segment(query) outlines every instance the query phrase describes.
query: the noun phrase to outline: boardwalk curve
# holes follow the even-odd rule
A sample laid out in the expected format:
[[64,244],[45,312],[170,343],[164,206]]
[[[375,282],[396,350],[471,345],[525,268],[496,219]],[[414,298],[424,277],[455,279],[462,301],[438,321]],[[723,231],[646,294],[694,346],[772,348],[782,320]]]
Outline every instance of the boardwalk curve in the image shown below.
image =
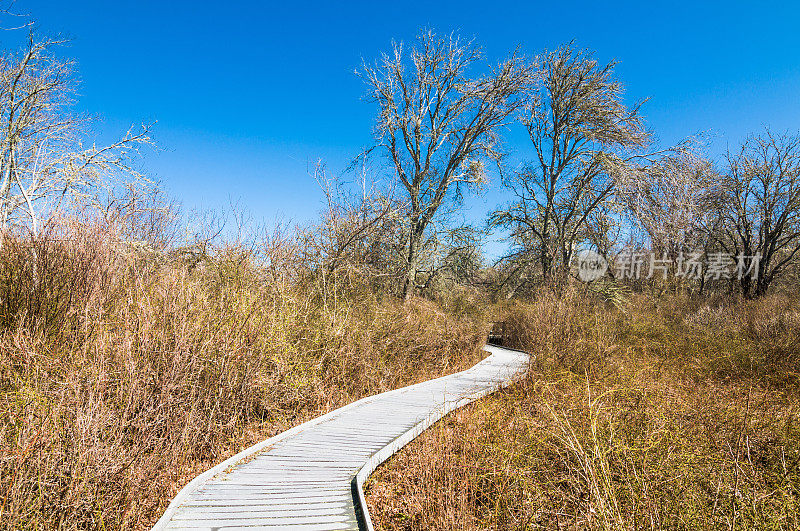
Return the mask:
[[226,531],[259,529],[296,531],[371,530],[372,526],[364,499],[363,484],[376,467],[447,413],[509,384],[524,373],[528,365],[528,354],[494,346],[486,346],[489,356],[468,370],[362,399],[254,445],[198,476],[179,492],[153,530],[198,529]]

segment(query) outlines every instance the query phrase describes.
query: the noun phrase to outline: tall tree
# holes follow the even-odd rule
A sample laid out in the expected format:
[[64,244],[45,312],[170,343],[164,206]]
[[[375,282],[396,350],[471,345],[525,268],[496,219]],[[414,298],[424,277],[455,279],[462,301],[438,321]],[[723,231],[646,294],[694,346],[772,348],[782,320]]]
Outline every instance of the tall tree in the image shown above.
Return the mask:
[[[719,243],[733,256],[761,256],[756,272],[742,275],[740,281],[742,291],[745,296],[756,297],[764,294],[772,283],[800,253],[800,136],[787,134],[776,134],[767,129],[762,135],[752,136],[745,141],[737,153],[728,153],[726,173],[723,180],[726,197],[725,207],[722,213],[723,234]],[[750,270],[750,262],[745,265]]]
[[570,43],[542,56],[539,81],[528,93],[527,103],[520,118],[528,133],[535,156],[523,169],[506,177],[503,183],[516,195],[516,200],[507,207],[493,213],[490,220],[491,225],[509,228],[520,248],[513,257],[519,264],[515,271],[536,263],[545,282],[551,280],[557,274],[565,274],[577,245],[584,239],[588,230],[587,224],[603,206],[614,190],[613,176],[618,166],[626,164],[635,157],[632,153],[646,145],[649,140],[639,113],[640,104],[629,108],[622,102],[623,88],[614,75],[614,61],[601,66],[588,51],[576,50]]
[[84,128],[88,123],[86,119],[69,112],[75,87],[72,63],[58,59],[53,52],[63,41],[48,39],[37,40],[31,32],[21,52],[3,51],[0,57],[0,232],[17,225],[29,226],[36,234],[40,218],[48,207],[56,206],[72,194],[88,194],[106,178],[117,172],[136,173],[126,162],[126,156],[140,144],[149,141],[147,126],[136,132],[131,130],[123,139],[109,146],[83,146]]
[[671,152],[652,162],[628,165],[615,175],[617,201],[624,206],[634,222],[644,230],[649,238],[652,250],[675,258],[681,253],[692,252],[705,247],[717,224],[717,213],[722,197],[721,179],[709,160],[704,156],[699,144],[693,141],[685,141]]
[[376,135],[379,147],[387,154],[408,201],[406,212],[405,268],[402,289],[403,297],[407,298],[414,292],[416,275],[425,233],[444,204],[460,198],[463,186],[477,186],[485,181],[485,168],[487,161],[498,157],[498,129],[521,104],[517,96],[530,80],[531,70],[520,57],[513,55],[484,75],[474,75],[472,71],[482,57],[481,50],[470,42],[463,42],[456,34],[441,38],[429,30],[420,34],[414,46],[406,53],[402,44],[393,43],[392,52],[384,55],[373,65],[364,64],[360,73],[369,87],[371,99],[378,106]]

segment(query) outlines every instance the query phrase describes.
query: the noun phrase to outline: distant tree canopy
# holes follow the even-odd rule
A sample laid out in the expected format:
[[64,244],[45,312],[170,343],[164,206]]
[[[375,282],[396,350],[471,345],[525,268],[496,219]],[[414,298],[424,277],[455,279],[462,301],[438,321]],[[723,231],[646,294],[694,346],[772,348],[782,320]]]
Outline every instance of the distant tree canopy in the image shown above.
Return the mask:
[[[796,262],[800,248],[800,141],[797,136],[767,132],[748,139],[737,153],[729,153],[718,169],[704,154],[700,141],[690,138],[666,149],[655,150],[640,113],[640,104],[629,107],[623,103],[623,88],[613,73],[614,61],[601,66],[589,52],[567,45],[540,56],[536,81],[525,90],[518,118],[528,133],[534,155],[519,171],[507,172],[503,182],[516,199],[489,215],[490,226],[508,229],[513,249],[501,260],[499,286],[510,295],[530,284],[562,284],[569,275],[576,252],[583,247],[596,250],[610,262],[620,253],[647,249],[654,256],[679,260],[690,254],[707,259],[724,251],[740,270],[747,256],[749,275],[723,276],[730,283],[738,281],[741,293],[749,297],[763,295],[771,283]],[[637,243],[632,239],[639,230],[645,238]],[[703,288],[707,276],[699,275],[699,288]]]
[[[425,30],[410,48],[397,43],[373,65],[364,63],[359,73],[369,88],[369,99],[376,107],[376,145],[368,151],[386,155],[394,181],[391,197],[365,196],[360,207],[346,214],[351,223],[341,225],[336,239],[346,247],[363,235],[372,234],[372,262],[389,277],[399,280],[399,293],[405,298],[428,289],[442,278],[478,278],[482,233],[455,222],[464,190],[478,188],[486,182],[488,163],[496,163],[513,200],[490,213],[488,228],[508,231],[511,249],[485,278],[493,278],[494,287],[510,296],[542,284],[560,286],[569,280],[577,251],[592,248],[612,264],[621,253],[648,251],[662,258],[681,259],[685,255],[708,257],[714,253],[762,256],[755,278],[740,279],[739,288],[746,296],[758,296],[795,261],[799,250],[797,169],[797,137],[769,133],[749,139],[738,154],[730,154],[719,168],[705,154],[701,140],[690,137],[668,148],[657,148],[641,114],[642,103],[626,104],[623,86],[614,72],[616,62],[599,63],[590,51],[568,44],[529,60],[515,54],[484,74],[474,73],[483,63],[480,49],[454,34],[442,37]],[[515,123],[523,126],[530,142],[525,163],[512,171],[503,160],[502,131]],[[345,255],[344,248],[333,251],[333,266]]]

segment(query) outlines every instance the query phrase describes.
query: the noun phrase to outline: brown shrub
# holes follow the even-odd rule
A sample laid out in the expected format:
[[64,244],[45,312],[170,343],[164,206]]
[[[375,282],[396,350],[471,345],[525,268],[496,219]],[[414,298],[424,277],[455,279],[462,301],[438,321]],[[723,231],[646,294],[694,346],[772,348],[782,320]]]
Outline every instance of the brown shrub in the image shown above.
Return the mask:
[[263,247],[223,244],[192,260],[120,242],[113,231],[62,224],[39,238],[7,237],[0,253],[0,482],[0,526],[9,529],[144,528],[153,524],[177,490],[197,473],[257,441],[357,398],[457,370],[477,361],[485,327],[481,315],[460,319],[424,301],[383,300],[354,281],[347,286],[280,269],[287,266],[288,242],[268,241]]
[[717,296],[710,298],[632,296],[623,309],[599,303],[596,298],[569,294],[562,300],[545,298],[504,308],[518,346],[539,357],[526,381],[446,418],[379,469],[371,480],[367,500],[377,529],[787,529],[800,527],[800,394],[798,388],[796,300],[780,295],[752,302]]

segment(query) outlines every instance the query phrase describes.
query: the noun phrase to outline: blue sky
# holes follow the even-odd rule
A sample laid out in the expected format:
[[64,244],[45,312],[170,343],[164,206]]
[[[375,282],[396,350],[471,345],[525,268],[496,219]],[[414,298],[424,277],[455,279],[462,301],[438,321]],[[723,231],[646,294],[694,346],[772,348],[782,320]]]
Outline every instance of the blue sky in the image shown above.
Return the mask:
[[[423,25],[441,32],[457,31],[480,42],[489,58],[497,60],[519,45],[529,55],[574,39],[579,46],[594,49],[599,60],[618,59],[617,71],[631,101],[651,97],[644,110],[648,123],[664,145],[705,130],[716,134],[711,154],[717,154],[767,124],[777,130],[800,130],[800,3],[738,2],[527,2],[518,4],[494,2],[314,2],[276,3],[236,0],[226,2],[168,1],[75,1],[17,0],[15,10],[30,13],[44,33],[63,32],[74,39],[65,54],[77,59],[81,81],[79,109],[104,117],[97,134],[109,138],[136,122],[158,120],[154,135],[161,150],[144,155],[143,167],[188,208],[218,208],[233,200],[266,222],[279,218],[301,221],[315,217],[321,195],[306,171],[308,162],[322,157],[334,173],[371,142],[372,108],[363,98],[364,85],[353,73],[363,58],[370,60],[389,47],[391,39],[410,41]],[[467,201],[467,217],[478,222],[505,197],[496,178],[486,192]],[[509,147],[522,159],[529,150],[520,131],[509,132]]]

